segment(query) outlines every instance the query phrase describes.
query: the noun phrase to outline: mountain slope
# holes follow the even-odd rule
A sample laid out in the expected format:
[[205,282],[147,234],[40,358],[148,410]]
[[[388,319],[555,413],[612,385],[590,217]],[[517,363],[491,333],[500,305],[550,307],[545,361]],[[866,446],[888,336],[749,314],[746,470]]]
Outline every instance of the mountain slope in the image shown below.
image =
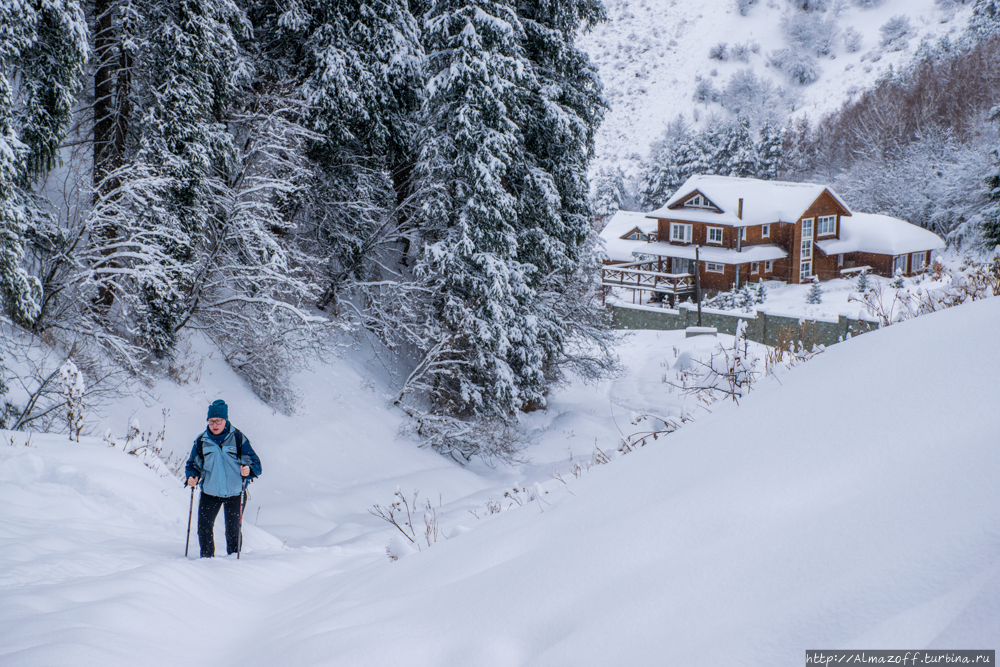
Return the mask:
[[[620,166],[629,173],[648,152],[650,142],[658,138],[668,123],[681,114],[687,123],[703,122],[713,114],[725,116],[727,112],[718,103],[696,103],[693,98],[699,80],[710,80],[716,89],[724,89],[734,72],[748,67],[797,98],[788,112],[795,116],[804,114],[816,120],[839,107],[852,96],[871,86],[889,68],[907,64],[923,39],[935,40],[946,35],[954,39],[963,32],[971,12],[971,5],[939,3],[934,0],[886,0],[873,8],[864,9],[846,1],[825,3],[828,11],[814,13],[826,20],[833,20],[838,31],[831,53],[818,58],[819,79],[807,87],[794,84],[768,64],[770,54],[789,45],[780,25],[781,17],[804,13],[783,0],[772,0],[750,4],[747,16],[740,15],[735,0],[706,0],[694,3],[671,0],[606,0],[609,20],[581,38],[579,43],[599,69],[611,109],[597,135],[597,154],[593,168]],[[905,48],[882,47],[880,28],[896,15],[908,16],[910,28]],[[723,42],[731,48],[738,44],[758,45],[758,53],[749,52],[746,62],[731,56],[724,62],[709,58],[709,49]],[[849,28],[861,37],[856,51],[849,51],[843,39]]]

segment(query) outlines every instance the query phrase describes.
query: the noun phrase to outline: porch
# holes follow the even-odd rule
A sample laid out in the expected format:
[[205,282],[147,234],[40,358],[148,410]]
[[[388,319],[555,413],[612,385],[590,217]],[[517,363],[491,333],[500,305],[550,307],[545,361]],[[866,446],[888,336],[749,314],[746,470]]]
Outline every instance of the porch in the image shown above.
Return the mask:
[[695,294],[695,277],[693,273],[686,272],[670,273],[664,272],[662,259],[646,260],[621,264],[605,265],[602,269],[602,288],[623,288],[632,291],[632,303],[643,304],[645,291],[658,296],[657,300],[667,299],[670,305],[676,304],[682,297]]

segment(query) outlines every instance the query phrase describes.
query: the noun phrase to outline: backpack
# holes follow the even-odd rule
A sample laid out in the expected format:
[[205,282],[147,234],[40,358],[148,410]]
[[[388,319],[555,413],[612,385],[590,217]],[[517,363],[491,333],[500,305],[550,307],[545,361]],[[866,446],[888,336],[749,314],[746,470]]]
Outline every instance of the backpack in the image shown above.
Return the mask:
[[[244,440],[244,436],[239,430],[234,428],[234,433],[237,451],[236,452],[238,460],[242,463],[242,448]],[[197,444],[197,452],[199,457],[204,461],[203,442],[203,435],[198,437]],[[250,478],[255,477],[255,476],[251,470]]]

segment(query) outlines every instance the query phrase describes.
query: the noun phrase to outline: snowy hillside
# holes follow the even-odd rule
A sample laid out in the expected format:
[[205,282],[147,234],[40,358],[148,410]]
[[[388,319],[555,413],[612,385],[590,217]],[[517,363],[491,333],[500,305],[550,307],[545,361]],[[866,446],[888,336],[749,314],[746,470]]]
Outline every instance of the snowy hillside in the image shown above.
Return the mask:
[[[859,336],[759,385],[741,404],[717,402],[673,434],[575,477],[571,466],[589,462],[596,443],[609,452],[632,417],[651,410],[677,416],[678,397],[662,381],[689,356],[704,353],[715,341],[674,332],[641,332],[621,344],[627,374],[596,386],[574,383],[555,392],[548,410],[530,414],[526,422],[538,441],[529,461],[514,468],[461,468],[397,435],[400,417],[382,406],[387,379],[356,353],[297,380],[304,397],[302,412],[292,419],[264,410],[215,357],[205,360],[198,384],[157,386],[160,402],[138,411],[146,423],[167,406],[171,447],[181,452],[203,423],[204,404],[220,393],[232,403],[232,420],[252,438],[265,466],[247,513],[247,550],[242,559],[182,559],[189,496],[176,480],[95,439],[77,444],[52,436],[0,433],[0,665],[454,665],[503,665],[800,664],[805,648],[995,647],[1000,639],[1000,541],[996,393],[1000,359],[991,352],[1000,318],[1000,299],[987,299]],[[390,563],[383,548],[398,532],[364,511],[376,502],[386,504],[396,486],[441,503],[443,539]],[[490,516],[484,502],[504,497],[503,511]],[[125,420],[139,404],[115,408]]]
[[[579,40],[599,69],[611,107],[597,136],[597,156],[592,170],[615,165],[629,173],[648,152],[650,142],[658,138],[667,124],[681,114],[687,123],[704,122],[711,114],[726,115],[727,111],[716,102],[697,103],[693,98],[699,83],[710,82],[714,89],[724,91],[734,73],[747,68],[783,89],[790,102],[783,111],[794,116],[805,114],[816,120],[835,109],[856,94],[871,86],[886,69],[908,63],[922,40],[961,35],[968,20],[971,5],[925,0],[889,0],[867,3],[838,0],[813,4],[827,7],[826,11],[808,13],[828,26],[819,39],[830,39],[829,52],[817,57],[818,79],[809,85],[797,85],[768,62],[776,52],[789,47],[789,38],[781,23],[782,17],[806,15],[786,0],[770,0],[747,3],[747,16],[741,15],[736,0],[704,0],[700,2],[681,2],[677,0],[606,0],[609,20]],[[885,45],[882,27],[901,14],[909,19],[902,38]],[[725,60],[710,58],[710,50],[725,43]],[[879,5],[862,9],[861,4]]]

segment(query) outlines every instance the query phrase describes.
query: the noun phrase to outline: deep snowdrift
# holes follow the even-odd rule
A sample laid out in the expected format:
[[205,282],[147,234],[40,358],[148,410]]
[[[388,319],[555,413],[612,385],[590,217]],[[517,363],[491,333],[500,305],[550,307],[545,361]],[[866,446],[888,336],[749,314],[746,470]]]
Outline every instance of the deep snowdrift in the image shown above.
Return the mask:
[[[994,333],[1000,325],[1000,298],[912,320],[835,346],[777,380],[765,380],[739,407],[722,403],[675,434],[570,481],[567,493],[480,521],[468,516],[469,532],[449,531],[452,538],[392,564],[366,542],[346,542],[316,530],[347,472],[309,470],[299,485],[278,469],[270,495],[288,521],[313,509],[317,518],[285,549],[264,531],[248,534],[255,547],[242,560],[186,561],[178,558],[177,534],[183,536],[188,497],[174,483],[98,443],[70,445],[37,436],[33,447],[0,447],[0,664],[161,665],[503,665],[802,664],[806,648],[996,648],[1000,638],[1000,490],[996,377],[1000,376]],[[418,450],[409,461],[398,461],[408,443],[397,442],[360,457],[342,454],[349,471],[377,487],[405,474],[428,493],[448,484],[451,497],[473,494],[490,482],[484,476],[434,465],[432,455]],[[318,459],[319,415],[302,421],[296,465]],[[257,429],[274,433],[295,427],[296,421],[256,414]],[[376,418],[375,400],[357,396],[350,408]],[[596,416],[580,411],[574,421],[584,441]],[[344,436],[365,442],[364,428],[347,423]],[[380,483],[376,470],[382,456],[394,462]],[[392,426],[384,415],[369,428],[382,435]]]

